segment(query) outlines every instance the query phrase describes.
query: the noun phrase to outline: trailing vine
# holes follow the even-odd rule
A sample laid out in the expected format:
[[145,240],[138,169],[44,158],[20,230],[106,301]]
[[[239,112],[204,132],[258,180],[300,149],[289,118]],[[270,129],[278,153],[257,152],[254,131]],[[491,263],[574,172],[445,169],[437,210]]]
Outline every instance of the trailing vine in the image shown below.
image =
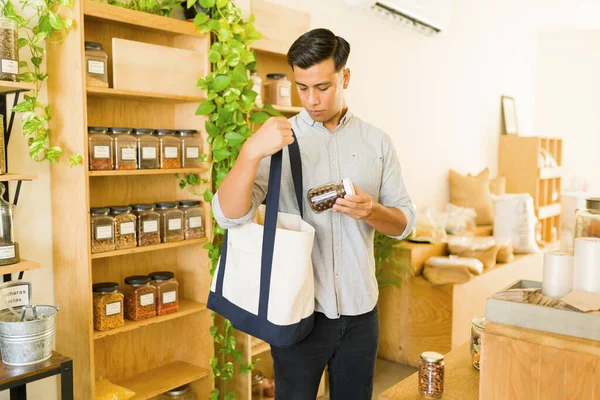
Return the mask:
[[392,258],[393,246],[401,242],[398,240],[387,236],[375,231],[374,248],[375,262],[376,276],[379,288],[390,287],[401,287],[407,277],[409,270],[409,264],[399,264],[397,261],[392,263]]
[[162,16],[169,17],[173,10],[181,7],[181,2],[177,0],[128,0],[124,1],[118,0],[105,0],[107,4],[129,9],[148,13]]

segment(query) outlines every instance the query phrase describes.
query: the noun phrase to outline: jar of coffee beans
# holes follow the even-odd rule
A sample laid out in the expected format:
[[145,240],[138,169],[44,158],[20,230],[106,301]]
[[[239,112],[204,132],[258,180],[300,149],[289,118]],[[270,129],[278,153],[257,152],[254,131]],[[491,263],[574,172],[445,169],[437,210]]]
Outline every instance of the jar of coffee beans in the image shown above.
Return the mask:
[[331,209],[338,198],[342,198],[347,194],[356,195],[352,182],[349,178],[345,178],[341,182],[335,183],[329,183],[309,190],[307,195],[309,204],[312,210],[316,213],[320,213]]
[[442,354],[435,352],[425,352],[421,354],[421,359],[418,370],[418,385],[419,393],[426,399],[440,399],[444,393],[444,357]]

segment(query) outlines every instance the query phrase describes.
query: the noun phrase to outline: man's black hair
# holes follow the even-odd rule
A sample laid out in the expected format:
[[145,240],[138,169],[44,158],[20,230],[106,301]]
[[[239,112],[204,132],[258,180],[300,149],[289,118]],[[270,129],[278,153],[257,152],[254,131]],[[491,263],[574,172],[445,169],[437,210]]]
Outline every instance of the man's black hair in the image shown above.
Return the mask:
[[350,53],[350,45],[346,40],[327,29],[320,28],[309,31],[298,38],[291,46],[287,54],[287,62],[293,69],[296,65],[300,68],[305,69],[322,62],[333,57],[336,73],[345,67]]

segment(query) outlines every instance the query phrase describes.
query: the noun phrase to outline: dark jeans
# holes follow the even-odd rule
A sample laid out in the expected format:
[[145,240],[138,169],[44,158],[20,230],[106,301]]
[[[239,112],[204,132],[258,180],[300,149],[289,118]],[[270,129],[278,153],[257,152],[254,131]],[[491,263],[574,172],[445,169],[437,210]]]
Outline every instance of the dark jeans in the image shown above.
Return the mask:
[[274,363],[276,400],[315,400],[323,370],[328,365],[331,400],[372,400],[373,382],[379,338],[378,307],[371,311],[360,316],[343,316],[338,319],[331,320],[321,313],[315,313],[314,329],[303,341],[288,348],[270,347]]

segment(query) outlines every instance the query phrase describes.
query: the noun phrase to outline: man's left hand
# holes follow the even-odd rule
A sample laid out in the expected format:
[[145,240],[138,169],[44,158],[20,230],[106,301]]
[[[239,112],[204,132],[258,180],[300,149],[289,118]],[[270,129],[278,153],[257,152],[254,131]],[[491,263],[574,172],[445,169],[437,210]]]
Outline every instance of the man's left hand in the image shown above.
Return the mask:
[[371,215],[373,208],[373,201],[370,195],[354,185],[354,187],[356,194],[354,195],[347,194],[344,198],[338,198],[333,208],[333,212],[340,212],[356,220],[363,220],[367,218]]

